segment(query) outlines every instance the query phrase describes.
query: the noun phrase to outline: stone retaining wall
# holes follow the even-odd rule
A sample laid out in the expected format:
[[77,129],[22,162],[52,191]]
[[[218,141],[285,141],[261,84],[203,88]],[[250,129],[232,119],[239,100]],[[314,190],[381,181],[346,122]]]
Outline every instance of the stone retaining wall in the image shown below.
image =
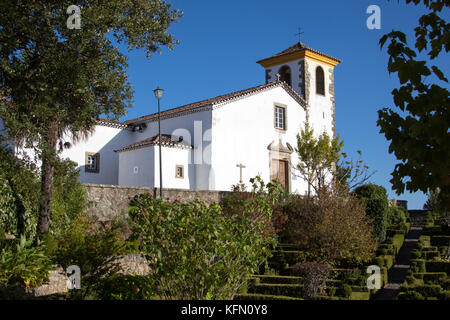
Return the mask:
[[[87,208],[87,212],[98,218],[99,222],[106,222],[112,220],[121,214],[127,212],[129,202],[136,194],[150,193],[156,197],[159,197],[159,189],[157,188],[123,186],[111,185],[89,184],[83,184],[86,191],[86,198],[88,203]],[[231,193],[226,191],[210,191],[194,190],[172,189],[163,189],[163,197],[171,200],[186,201],[190,201],[196,199],[200,199],[208,203],[219,202],[225,195]]]

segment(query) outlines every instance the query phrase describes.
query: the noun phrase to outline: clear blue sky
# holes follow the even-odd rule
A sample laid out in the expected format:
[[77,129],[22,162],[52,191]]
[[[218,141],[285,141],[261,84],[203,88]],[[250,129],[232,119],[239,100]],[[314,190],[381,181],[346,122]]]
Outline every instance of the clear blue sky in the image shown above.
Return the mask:
[[[388,153],[388,144],[376,125],[378,109],[394,105],[390,91],[398,85],[396,75],[389,75],[386,68],[388,59],[385,50],[381,51],[378,44],[380,37],[393,29],[399,29],[407,33],[409,41],[413,39],[413,30],[424,11],[423,6],[405,5],[404,1],[370,0],[344,0],[340,1],[328,0],[303,1],[287,0],[235,0],[223,1],[201,0],[172,0],[173,6],[184,11],[184,17],[169,30],[181,43],[171,51],[163,48],[161,56],[157,52],[147,61],[144,52],[128,52],[130,81],[135,89],[134,106],[121,121],[157,112],[157,103],[152,91],[158,85],[166,91],[161,101],[163,110],[261,84],[265,81],[264,69],[255,62],[291,46],[298,41],[297,31],[300,26],[303,31],[302,42],[313,48],[344,60],[335,70],[336,122],[336,131],[345,142],[344,150],[356,159],[356,150],[363,150],[363,160],[376,172],[371,181],[387,188],[389,198],[408,200],[408,209],[421,209],[427,197],[421,193],[408,193],[398,196],[391,190],[390,175],[396,162],[395,156]],[[370,30],[366,27],[367,7],[375,3],[381,7],[381,30]],[[442,69],[448,75],[448,66]]]

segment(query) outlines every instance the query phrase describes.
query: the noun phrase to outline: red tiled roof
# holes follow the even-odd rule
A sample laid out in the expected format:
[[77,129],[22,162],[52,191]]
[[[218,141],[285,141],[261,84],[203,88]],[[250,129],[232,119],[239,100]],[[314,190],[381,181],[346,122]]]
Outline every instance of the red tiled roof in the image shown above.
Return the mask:
[[[173,136],[168,134],[161,134],[161,145],[164,146],[184,148],[193,148],[193,146],[188,143],[181,138],[177,136]],[[127,151],[148,146],[153,146],[159,144],[159,134],[154,136],[143,140],[121,148],[113,151],[120,152]]]
[[276,57],[289,54],[295,52],[299,51],[306,50],[306,49],[318,54],[332,59],[337,61],[342,62],[341,60],[321,52],[313,49],[301,42],[298,42],[292,46],[270,57],[258,61],[258,63],[262,61],[270,59]]
[[[189,104],[179,107],[167,110],[161,112],[161,117],[185,111],[192,110],[203,107],[216,104],[221,103],[234,99],[243,97],[247,95],[253,94],[258,92],[264,90],[279,86],[284,88],[303,108],[306,108],[306,103],[304,99],[296,92],[285,82],[279,81],[272,82],[247,89],[234,92],[222,95],[212,98]],[[129,120],[122,123],[122,124],[127,125],[153,119],[157,119],[158,115],[157,113],[152,114]]]
[[114,127],[127,127],[122,122],[111,120],[104,118],[98,118],[97,120],[97,124],[102,125]]

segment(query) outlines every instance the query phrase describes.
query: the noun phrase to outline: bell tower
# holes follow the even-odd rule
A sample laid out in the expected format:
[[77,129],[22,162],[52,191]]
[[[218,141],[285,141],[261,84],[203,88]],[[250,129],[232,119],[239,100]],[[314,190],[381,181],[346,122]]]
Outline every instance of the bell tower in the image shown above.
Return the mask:
[[342,61],[338,59],[318,51],[312,49],[300,41],[292,46],[268,58],[257,61],[265,70],[265,79],[266,83],[277,81],[284,81],[294,89],[306,102],[308,107],[307,114],[308,119],[315,132],[318,133],[325,131],[331,136],[335,136],[335,110],[334,87],[334,68]]

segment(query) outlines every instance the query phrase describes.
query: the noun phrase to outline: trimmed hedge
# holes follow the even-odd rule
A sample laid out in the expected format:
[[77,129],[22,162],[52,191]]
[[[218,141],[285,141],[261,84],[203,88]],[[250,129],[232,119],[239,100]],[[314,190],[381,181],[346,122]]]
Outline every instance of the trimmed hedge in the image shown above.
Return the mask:
[[300,262],[305,262],[305,253],[302,251],[275,250],[274,249],[273,255],[269,260],[269,267],[277,270],[285,274],[291,273],[287,270],[288,267]]
[[302,278],[297,276],[288,276],[268,275],[260,275],[250,278],[253,280],[255,280],[255,284],[260,284],[264,283],[271,284],[300,284],[302,280]]
[[258,284],[248,289],[248,293],[252,293],[268,295],[298,297],[302,297],[303,291],[303,285],[295,284]]
[[394,256],[392,255],[383,255],[376,257],[376,259],[375,260],[377,265],[381,268],[381,267],[385,267],[388,269],[389,269],[393,266],[394,262]]
[[422,272],[420,273],[426,272],[426,260],[422,259],[411,259],[410,262],[410,270],[417,273]]
[[438,284],[440,285],[444,283],[447,279],[447,274],[444,272],[430,272],[426,273],[414,273],[413,276],[414,278],[423,280],[425,284]]
[[399,295],[394,299],[399,300],[425,300],[425,298],[420,293],[416,291],[410,290],[411,291],[403,292],[399,293]]
[[427,261],[426,264],[426,271],[429,272],[444,272],[448,275],[450,275],[450,262],[440,261]]
[[448,246],[450,242],[450,236],[432,236],[431,239],[431,245],[434,246],[440,247],[441,246]]
[[303,300],[305,299],[286,296],[269,295],[263,294],[239,294],[235,296],[234,300]]
[[400,291],[404,292],[409,293],[407,292],[415,291],[421,294],[422,296],[427,297],[435,297],[439,296],[442,292],[442,290],[441,286],[437,285],[430,285],[424,284],[426,285],[422,285],[411,287],[406,287],[402,286]]

